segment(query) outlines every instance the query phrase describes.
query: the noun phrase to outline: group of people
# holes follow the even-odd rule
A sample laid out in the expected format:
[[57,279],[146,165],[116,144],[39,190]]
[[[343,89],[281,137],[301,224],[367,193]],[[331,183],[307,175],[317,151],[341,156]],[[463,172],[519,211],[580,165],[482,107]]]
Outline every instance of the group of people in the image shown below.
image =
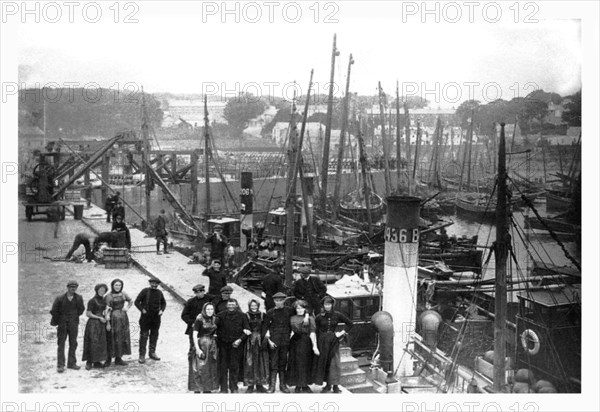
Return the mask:
[[[209,393],[215,391],[222,393],[235,393],[239,391],[238,383],[242,381],[247,388],[246,392],[273,393],[279,377],[279,390],[284,393],[290,393],[290,386],[295,386],[294,393],[311,393],[310,384],[324,385],[322,392],[341,392],[339,387],[341,372],[339,341],[352,327],[352,321],[342,313],[333,310],[335,300],[327,295],[320,302],[323,308],[321,312],[313,312],[314,308],[305,300],[297,299],[291,307],[284,305],[288,296],[280,291],[272,296],[274,306],[265,312],[261,311],[260,302],[255,299],[250,300],[245,314],[240,308],[237,300],[231,297],[233,289],[228,285],[221,287],[220,296],[215,298],[206,294],[205,285],[199,284],[193,288],[195,296],[186,302],[181,317],[187,325],[185,333],[189,336],[188,367],[188,389],[197,393]],[[344,330],[336,331],[339,323],[346,324]]]
[[[218,391],[236,393],[240,381],[247,387],[247,392],[274,393],[278,377],[280,392],[290,393],[290,386],[295,386],[295,393],[311,393],[310,384],[325,385],[321,391],[341,392],[339,387],[341,367],[340,362],[339,341],[352,327],[352,321],[342,313],[333,310],[335,300],[329,296],[323,297],[315,307],[305,299],[297,299],[292,307],[284,305],[288,295],[279,291],[271,297],[273,306],[263,312],[257,299],[250,300],[246,313],[241,310],[237,300],[231,297],[234,288],[226,284],[220,288],[218,296],[206,294],[206,286],[199,284],[193,287],[194,296],[185,303],[181,316],[189,339],[188,362],[188,389],[197,393]],[[63,373],[65,368],[79,370],[76,355],[79,320],[85,310],[88,320],[84,331],[82,360],[87,370],[94,368],[107,368],[112,364],[126,366],[123,356],[132,354],[130,331],[129,311],[133,305],[140,311],[139,363],[146,363],[147,348],[150,359],[160,361],[156,351],[162,316],[166,307],[164,295],[158,287],[161,281],[152,277],[149,287],[143,289],[134,300],[124,290],[122,279],[113,279],[109,287],[103,283],[95,285],[95,294],[84,307],[83,297],[77,293],[78,283],[74,281],[67,282],[67,291],[55,299],[51,311],[51,325],[57,327],[58,348],[57,353],[57,372]],[[64,358],[67,337],[69,342],[68,358]],[[344,330],[338,331],[337,326],[341,323],[346,324]]]
[[[58,350],[57,355],[57,372],[63,373],[65,368],[79,370],[76,355],[79,319],[85,310],[88,320],[84,332],[82,361],[86,362],[86,369],[110,367],[113,357],[115,365],[126,366],[123,355],[131,355],[130,323],[128,313],[133,304],[140,312],[139,362],[144,365],[147,346],[149,339],[149,357],[154,360],[160,360],[156,351],[162,315],[167,307],[163,293],[158,287],[160,280],[151,278],[149,287],[143,289],[134,301],[124,290],[124,282],[120,279],[115,279],[110,283],[110,292],[106,284],[102,283],[95,285],[95,295],[90,299],[85,308],[82,296],[76,293],[79,285],[76,281],[68,281],[67,292],[56,298],[51,309],[51,325],[57,327]],[[67,337],[69,341],[68,360],[65,359],[65,345]]]

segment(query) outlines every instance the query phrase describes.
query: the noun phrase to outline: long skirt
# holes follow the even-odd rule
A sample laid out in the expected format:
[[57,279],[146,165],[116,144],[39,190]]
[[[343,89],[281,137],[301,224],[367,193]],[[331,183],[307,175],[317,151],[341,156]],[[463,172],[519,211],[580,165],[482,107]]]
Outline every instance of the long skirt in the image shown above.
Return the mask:
[[244,385],[264,385],[269,383],[269,354],[268,349],[263,348],[261,336],[259,332],[253,332],[246,342],[244,353],[243,376]]
[[195,391],[214,391],[219,389],[219,382],[217,358],[217,350],[216,339],[212,336],[199,336],[198,343],[200,348],[204,354],[203,359],[201,359],[196,355],[195,350],[190,352],[189,364],[192,372],[191,377],[192,379],[188,381],[188,389]]
[[321,386],[325,380],[329,385],[340,385],[341,369],[339,345],[339,341],[333,332],[329,332],[318,335],[317,340],[317,344],[320,354],[316,362],[314,378],[314,383]]
[[307,386],[313,382],[312,370],[313,368],[313,358],[312,343],[308,334],[304,334],[294,333],[290,341],[290,349],[287,368],[286,380],[288,385],[295,386]]
[[107,356],[106,324],[97,319],[88,319],[85,329],[83,345],[83,354],[82,361],[93,362],[101,362],[106,360]]
[[131,355],[130,325],[127,312],[120,310],[113,310],[111,317],[110,350],[109,357],[121,358],[124,355]]

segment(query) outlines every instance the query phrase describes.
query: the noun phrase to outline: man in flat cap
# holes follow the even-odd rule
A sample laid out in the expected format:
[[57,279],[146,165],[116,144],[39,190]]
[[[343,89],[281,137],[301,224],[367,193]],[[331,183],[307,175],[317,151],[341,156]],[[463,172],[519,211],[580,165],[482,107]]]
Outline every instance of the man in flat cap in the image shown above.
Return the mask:
[[228,239],[223,235],[223,226],[219,224],[214,226],[213,233],[209,235],[206,239],[205,244],[210,245],[211,249],[210,255],[211,259],[217,259],[221,262],[223,262],[225,258],[225,251],[229,243]]
[[57,297],[54,301],[52,308],[50,312],[52,316],[51,323],[52,326],[57,326],[57,341],[58,345],[57,356],[57,373],[63,373],[65,365],[65,343],[68,336],[69,339],[69,347],[67,368],[77,370],[81,368],[76,364],[76,358],[75,354],[77,346],[77,341],[79,322],[79,318],[85,310],[85,308],[82,296],[76,293],[78,286],[76,281],[72,280],[67,283],[67,292]]
[[315,316],[321,312],[321,300],[325,295],[327,291],[327,286],[316,276],[311,276],[309,268],[301,268],[299,271],[302,277],[294,283],[293,290],[294,296],[299,300],[304,300],[308,302],[309,306],[308,311]]
[[[289,393],[290,391],[286,384],[285,372],[287,367],[291,328],[290,323],[291,317],[295,314],[295,310],[290,307],[283,305],[287,296],[283,292],[278,292],[273,295],[275,307],[268,310],[264,318],[262,334],[267,340],[269,347],[270,378],[268,392],[272,394],[275,390],[277,375],[279,373],[279,387],[281,392],[285,393]],[[306,317],[308,320],[308,312]]]
[[209,278],[209,284],[208,293],[215,296],[219,294],[221,290],[221,288],[227,285],[227,276],[225,272],[221,270],[222,264],[220,259],[213,258],[211,261],[211,266],[206,269],[201,274]]
[[263,278],[262,284],[263,290],[265,294],[265,307],[267,311],[275,306],[274,302],[273,297],[276,293],[285,291],[285,286],[284,286],[281,274],[282,265],[279,263],[277,263],[272,266],[272,271]]
[[214,297],[205,293],[206,289],[203,284],[197,284],[192,289],[195,295],[195,296],[188,300],[185,304],[181,314],[181,318],[187,325],[185,333],[189,336],[189,341],[190,345],[188,353],[188,362],[189,366],[188,371],[188,390],[196,392],[199,391],[194,378],[193,363],[192,364],[195,354],[195,349],[193,339],[193,325],[196,319],[201,312],[206,303],[211,303]]
[[233,290],[232,286],[226,285],[220,289],[220,295],[213,300],[213,304],[215,308],[215,315],[227,309],[227,303],[231,297]]
[[159,330],[161,323],[161,318],[167,305],[162,291],[157,288],[160,283],[160,279],[154,278],[149,279],[150,287],[143,289],[136,298],[134,304],[140,310],[141,314],[139,322],[140,328],[139,353],[139,363],[145,364],[146,345],[149,337],[149,357],[154,360],[159,361],[160,359],[156,354],[156,348],[159,334]]

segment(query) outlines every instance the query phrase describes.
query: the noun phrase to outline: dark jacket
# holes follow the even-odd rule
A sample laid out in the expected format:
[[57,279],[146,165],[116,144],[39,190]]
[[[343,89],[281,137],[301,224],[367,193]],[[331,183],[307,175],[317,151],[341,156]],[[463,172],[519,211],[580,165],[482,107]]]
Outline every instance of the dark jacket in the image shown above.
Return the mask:
[[232,343],[238,339],[244,340],[246,336],[243,331],[245,329],[250,329],[250,328],[247,316],[240,310],[236,310],[232,312],[226,310],[217,314],[217,340],[223,343]]
[[273,295],[279,292],[285,293],[285,287],[279,273],[271,273],[263,278],[262,284],[263,290],[266,296],[265,299],[265,306],[267,310],[272,309],[275,305],[273,299]]
[[154,226],[155,232],[155,237],[158,237],[167,236],[166,225],[166,221],[163,215],[161,215],[163,214],[159,215],[155,222]]
[[306,279],[302,278],[296,281],[294,285],[293,292],[294,296],[298,299],[302,299],[306,301],[314,311],[315,315],[319,314],[321,306],[320,300],[325,296],[327,289],[326,285],[317,277],[310,276]]
[[281,309],[275,308],[269,309],[266,313],[262,326],[263,330],[262,332],[263,336],[268,332],[269,332],[272,338],[275,335],[281,335],[285,337],[289,340],[291,330],[290,319],[295,313],[295,310],[290,307],[285,306]]
[[159,311],[164,311],[166,307],[166,302],[163,294],[161,290],[157,289],[152,289],[151,287],[147,287],[142,290],[136,298],[134,303],[137,309],[142,313],[142,309],[146,309],[148,316],[157,316]]
[[227,277],[226,273],[222,270],[218,271],[219,272],[215,271],[213,267],[209,267],[202,272],[202,276],[206,276],[210,279],[208,293],[215,296],[220,294],[221,288],[227,285]]
[[228,299],[223,299],[220,293],[219,294],[219,295],[215,297],[213,301],[212,302],[215,308],[215,313],[217,314],[221,312],[226,310],[227,304]]
[[55,298],[50,314],[52,315],[51,325],[56,326],[62,323],[71,322],[79,323],[79,318],[85,310],[85,308],[82,296],[76,293],[74,294],[74,298],[75,303],[74,307],[71,307],[72,302],[68,301],[67,293],[65,293]]
[[187,325],[186,329],[185,334],[189,335],[192,334],[193,326],[194,322],[199,314],[200,314],[205,303],[212,302],[214,298],[212,295],[206,294],[201,298],[194,297],[187,300],[185,304],[181,314],[181,318]]
[[338,324],[343,323],[346,325],[344,329],[347,333],[351,330],[353,326],[353,321],[344,314],[337,311],[333,310],[330,312],[325,312],[321,314],[317,315],[315,320],[316,326],[316,331],[317,335],[330,332],[336,332]]
[[[212,259],[219,259],[223,260],[225,255],[225,249],[229,244],[228,240],[225,236],[221,235],[219,240],[214,232],[213,233],[207,237],[205,241],[205,245],[210,245],[211,249],[210,255]],[[220,263],[224,264],[223,261]]]

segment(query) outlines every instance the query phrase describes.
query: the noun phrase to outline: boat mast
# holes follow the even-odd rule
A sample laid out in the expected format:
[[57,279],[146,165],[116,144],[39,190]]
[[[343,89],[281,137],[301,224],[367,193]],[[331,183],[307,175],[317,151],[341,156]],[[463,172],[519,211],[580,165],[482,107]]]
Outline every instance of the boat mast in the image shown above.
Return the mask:
[[415,154],[413,170],[412,179],[414,183],[416,180],[416,175],[419,158],[419,147],[421,143],[421,136],[420,121],[418,118],[416,121],[416,128],[417,126],[416,135],[416,143]]
[[367,180],[367,163],[362,132],[363,128],[362,117],[360,117],[358,128],[357,135],[359,154],[359,160],[361,167],[361,171],[363,183],[363,190],[365,198],[365,204],[367,213],[367,217],[368,229],[369,236],[373,236],[372,221],[370,203],[371,195]]
[[323,145],[322,166],[320,204],[322,213],[325,213],[327,202],[327,185],[329,161],[329,151],[331,132],[331,128],[333,105],[333,92],[334,84],[335,62],[335,58],[340,54],[336,47],[336,34],[334,34],[331,61],[330,79],[326,123],[325,135]]
[[339,195],[341,183],[345,141],[345,134],[347,129],[349,105],[350,100],[349,95],[349,87],[350,83],[351,67],[354,61],[351,53],[349,59],[347,73],[346,85],[342,111],[342,120],[338,148],[338,154],[334,192],[333,202],[332,204],[333,220],[336,221],[339,207]]
[[296,103],[295,105],[296,95],[294,94],[291,111],[291,118],[289,128],[288,153],[289,169],[287,182],[288,184],[286,202],[286,227],[285,234],[286,244],[285,273],[285,285],[291,288],[293,281],[293,261],[294,231],[294,226],[296,199],[296,191],[295,182],[297,150],[296,143],[297,132],[295,119],[296,111]]
[[144,91],[142,86],[142,137],[144,146],[143,153],[143,163],[145,166],[145,192],[146,214],[146,223],[149,224],[151,220],[151,200],[152,178],[149,170],[150,166],[150,150],[147,113],[146,108]]
[[498,186],[496,212],[496,239],[494,248],[496,265],[495,282],[495,310],[494,333],[494,356],[493,373],[494,389],[498,392],[502,392],[506,383],[505,374],[506,344],[506,311],[507,299],[506,272],[508,253],[510,245],[510,237],[508,225],[507,192],[507,184],[506,186],[507,173],[506,168],[505,123],[501,123],[500,137],[498,155]]
[[383,157],[384,169],[385,195],[387,198],[390,194],[390,178],[389,171],[388,152],[387,141],[385,131],[385,115],[383,99],[383,93],[380,80],[378,83],[379,101],[380,112],[381,130],[381,137]]
[[397,180],[397,191],[400,192],[402,171],[401,168],[401,142],[400,119],[400,114],[399,91],[399,82],[397,79],[396,96],[396,154],[397,162],[396,160]]
[[[308,110],[310,102],[310,94],[312,89],[314,69],[311,69],[309,84],[304,110],[303,117],[299,139],[298,146],[295,169],[292,178],[292,187],[296,189],[296,181],[298,174],[300,175],[303,204],[307,227],[307,236],[309,244],[309,250],[312,254],[314,250],[314,242],[312,234],[312,225],[309,201],[309,191],[305,180],[303,168],[304,164],[303,161],[302,150],[308,114]],[[310,192],[312,197],[312,184]]]
[[207,104],[207,94],[204,97],[204,139],[205,137],[204,145],[205,180],[206,206],[206,218],[208,222],[211,211],[210,204],[211,206],[210,192],[209,159],[210,159],[209,132],[209,122]]

